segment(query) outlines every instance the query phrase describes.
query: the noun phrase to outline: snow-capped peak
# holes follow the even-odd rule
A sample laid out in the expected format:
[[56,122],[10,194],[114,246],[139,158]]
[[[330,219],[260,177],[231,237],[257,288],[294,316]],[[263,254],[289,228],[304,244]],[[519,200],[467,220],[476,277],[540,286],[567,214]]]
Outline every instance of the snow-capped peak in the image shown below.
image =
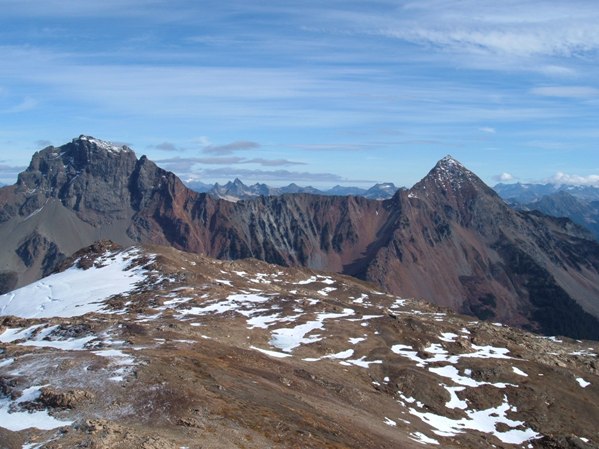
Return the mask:
[[118,146],[110,142],[94,138],[90,136],[80,135],[79,138],[73,139],[73,142],[78,141],[86,141],[94,145],[99,148],[112,152],[118,153],[124,151],[131,151],[126,145]]
[[472,173],[462,164],[451,156],[452,155],[447,155],[438,162],[433,170],[441,175],[452,177],[465,175],[467,177],[471,177]]
[[448,166],[460,167],[463,168],[464,166],[458,161],[450,155],[446,155],[446,156],[442,158],[439,162],[439,165]]

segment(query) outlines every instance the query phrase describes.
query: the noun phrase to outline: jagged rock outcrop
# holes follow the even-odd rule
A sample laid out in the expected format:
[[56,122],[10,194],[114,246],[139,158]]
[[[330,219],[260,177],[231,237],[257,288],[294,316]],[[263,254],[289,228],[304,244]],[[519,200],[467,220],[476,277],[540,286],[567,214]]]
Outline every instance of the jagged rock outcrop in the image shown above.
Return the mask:
[[231,203],[189,190],[175,175],[160,168],[144,156],[138,160],[132,150],[83,136],[59,148],[49,147],[35,154],[29,168],[20,175],[16,185],[0,189],[2,209],[0,236],[9,243],[0,257],[0,272],[6,273],[6,285],[15,286],[10,273],[18,273],[20,286],[48,272],[49,261],[69,255],[96,240],[110,239],[124,245],[133,242],[156,243],[224,259],[253,257],[282,265],[303,266],[348,274],[377,283],[384,290],[406,296],[421,298],[463,312],[552,334],[561,333],[579,338],[599,338],[599,243],[572,221],[547,217],[539,213],[514,211],[473,173],[449,156],[443,159],[413,188],[399,191],[389,200],[377,201],[364,198],[292,194]]

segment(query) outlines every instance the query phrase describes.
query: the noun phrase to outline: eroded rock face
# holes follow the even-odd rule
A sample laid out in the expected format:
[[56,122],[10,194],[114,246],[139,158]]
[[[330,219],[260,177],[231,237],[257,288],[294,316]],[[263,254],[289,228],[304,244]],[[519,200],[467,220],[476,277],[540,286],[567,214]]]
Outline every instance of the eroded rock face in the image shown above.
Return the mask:
[[513,211],[473,173],[449,156],[443,159],[413,188],[398,191],[393,198],[382,202],[352,196],[339,197],[299,194],[265,197],[231,203],[188,190],[175,175],[160,168],[144,156],[137,160],[132,150],[83,136],[59,148],[49,147],[35,154],[29,168],[20,175],[17,185],[0,189],[0,199],[4,204],[0,234],[8,243],[5,253],[0,255],[0,270],[19,273],[18,286],[47,274],[54,263],[97,240],[108,238],[124,245],[134,242],[155,243],[223,259],[255,258],[286,266],[302,266],[347,274],[377,283],[381,289],[405,296],[422,298],[454,310],[551,334],[562,333],[579,338],[599,338],[599,242],[569,220],[550,218],[538,213]]
[[27,199],[18,212],[23,216],[27,216],[43,206],[47,198],[58,198],[64,206],[76,212],[79,218],[95,225],[105,223],[116,216],[127,206],[129,194],[129,178],[137,162],[137,158],[132,150],[124,146],[120,147],[86,136],[81,136],[71,142],[58,148],[50,147],[35,153],[27,170],[19,175],[17,185],[20,190],[24,191]]

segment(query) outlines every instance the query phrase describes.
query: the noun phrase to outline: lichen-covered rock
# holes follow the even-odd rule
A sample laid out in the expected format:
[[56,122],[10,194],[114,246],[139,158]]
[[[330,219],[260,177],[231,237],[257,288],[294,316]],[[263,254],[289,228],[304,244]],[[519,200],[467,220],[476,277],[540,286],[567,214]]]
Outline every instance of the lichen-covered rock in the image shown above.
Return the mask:
[[44,387],[40,390],[41,394],[38,401],[40,402],[48,407],[57,408],[73,409],[83,402],[88,401],[93,399],[95,395],[93,393],[83,390],[69,390],[63,391],[57,390],[51,387]]

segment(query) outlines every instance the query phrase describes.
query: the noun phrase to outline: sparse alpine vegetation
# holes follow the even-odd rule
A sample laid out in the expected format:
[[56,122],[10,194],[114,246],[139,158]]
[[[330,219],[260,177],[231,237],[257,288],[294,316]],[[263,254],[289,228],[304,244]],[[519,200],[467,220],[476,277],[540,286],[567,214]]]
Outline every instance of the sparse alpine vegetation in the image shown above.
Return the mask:
[[3,316],[0,320],[0,434],[5,448],[39,447],[176,448],[186,447],[253,448],[276,447],[419,448],[428,445],[447,448],[596,448],[598,411],[594,405],[599,399],[596,343],[542,337],[494,323],[480,322],[422,302],[382,293],[369,284],[345,276],[266,264],[255,260],[221,261],[160,246],[120,248],[109,242],[102,242],[79,252],[61,266],[60,271],[33,284],[0,297]]

